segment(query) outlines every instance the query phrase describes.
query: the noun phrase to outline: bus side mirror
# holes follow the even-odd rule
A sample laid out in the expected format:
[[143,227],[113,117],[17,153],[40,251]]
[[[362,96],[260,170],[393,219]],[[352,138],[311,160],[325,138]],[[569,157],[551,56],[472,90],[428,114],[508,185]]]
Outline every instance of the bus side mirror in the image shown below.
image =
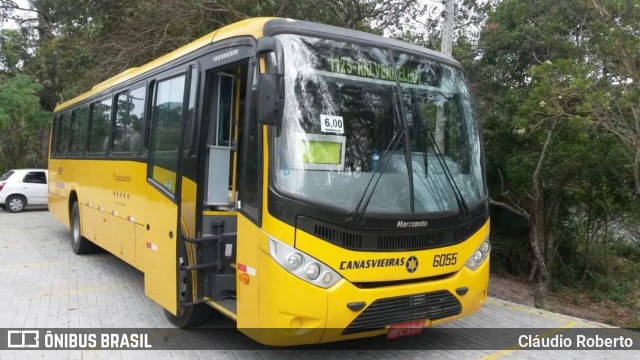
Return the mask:
[[265,73],[260,75],[259,79],[257,97],[257,119],[258,123],[266,125],[280,125],[282,119],[284,103],[283,102],[282,92],[284,89],[284,81],[283,77],[272,73]]

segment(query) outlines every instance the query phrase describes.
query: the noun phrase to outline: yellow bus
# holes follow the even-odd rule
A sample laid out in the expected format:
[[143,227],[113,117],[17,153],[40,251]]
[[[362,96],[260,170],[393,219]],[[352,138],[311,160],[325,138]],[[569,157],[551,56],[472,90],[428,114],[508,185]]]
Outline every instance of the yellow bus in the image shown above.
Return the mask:
[[130,69],[57,106],[53,119],[49,165],[49,208],[55,217],[70,228],[72,251],[81,255],[101,247],[144,273],[144,293],[164,308],[169,320],[178,327],[197,326],[214,309],[235,320],[238,329],[260,343],[271,345],[311,344],[387,334],[389,338],[417,333],[423,328],[459,318],[479,310],[487,297],[490,252],[488,200],[479,128],[461,66],[450,57],[411,44],[353,30],[288,19],[255,18],[228,25],[138,68]]

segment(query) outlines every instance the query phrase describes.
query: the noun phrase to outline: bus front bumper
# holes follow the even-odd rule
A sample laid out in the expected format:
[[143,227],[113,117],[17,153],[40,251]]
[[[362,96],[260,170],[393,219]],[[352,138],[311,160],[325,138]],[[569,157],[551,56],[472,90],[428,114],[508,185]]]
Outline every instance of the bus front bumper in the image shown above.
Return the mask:
[[[444,279],[371,288],[361,288],[343,279],[327,290],[308,283],[290,274],[272,259],[269,254],[261,253],[260,265],[263,273],[260,277],[260,329],[239,329],[255,340],[266,345],[283,346],[322,343],[381,335],[387,333],[390,326],[405,321],[393,321],[401,318],[414,320],[416,312],[425,314],[424,318],[418,315],[426,327],[457,319],[478,311],[486,300],[489,277],[489,257],[474,272],[463,266],[459,271]],[[353,304],[364,304],[360,310]],[[396,315],[388,317],[390,311]],[[377,306],[371,306],[378,300]],[[360,316],[364,317],[354,322]],[[441,303],[444,307],[438,308]]]

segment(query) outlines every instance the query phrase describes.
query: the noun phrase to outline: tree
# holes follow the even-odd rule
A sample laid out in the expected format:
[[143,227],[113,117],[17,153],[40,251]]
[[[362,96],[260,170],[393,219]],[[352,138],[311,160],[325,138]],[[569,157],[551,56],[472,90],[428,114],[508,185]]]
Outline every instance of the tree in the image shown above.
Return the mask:
[[602,86],[609,86],[609,104],[597,110],[598,124],[619,138],[629,149],[634,154],[633,169],[636,193],[640,196],[640,20],[640,7],[637,2],[614,0],[591,0],[592,11],[596,13],[590,27],[593,35],[589,40],[589,45],[594,55],[593,59],[600,66]]
[[48,136],[48,128],[47,124],[50,118],[50,113],[41,110],[39,93],[43,87],[38,84],[29,76],[21,74],[0,79],[0,151],[2,155],[3,163],[0,163],[0,167],[11,168],[45,166],[47,157],[46,140]]
[[[617,130],[627,126],[632,109],[621,101],[623,76],[611,77],[613,64],[620,63],[615,54],[601,49],[616,40],[603,30],[612,20],[602,21],[591,0],[563,3],[546,0],[524,1],[505,0],[492,9],[479,41],[479,58],[473,66],[472,83],[476,91],[478,109],[485,121],[485,135],[489,172],[488,176],[493,196],[492,204],[505,209],[527,221],[532,260],[529,276],[537,281],[535,305],[544,308],[546,294],[555,267],[562,266],[566,251],[574,251],[578,245],[569,242],[574,237],[570,225],[587,217],[587,245],[591,242],[588,233],[595,234],[594,216],[606,216],[605,212],[586,206],[585,200],[611,210],[611,199],[624,199],[623,193],[629,193],[630,176],[616,177],[605,176],[605,171],[621,174],[628,173],[623,163],[610,161],[609,153],[620,154],[611,136],[602,130],[614,123],[613,112],[617,112]],[[588,250],[585,246],[585,268],[588,267]],[[594,168],[594,164],[607,164],[607,167]],[[582,217],[583,210],[591,215]],[[626,81],[625,86],[637,83]]]
[[29,52],[30,47],[30,43],[27,32],[22,30],[4,29],[0,31],[0,71],[9,74],[17,72],[29,66],[29,64],[33,58]]

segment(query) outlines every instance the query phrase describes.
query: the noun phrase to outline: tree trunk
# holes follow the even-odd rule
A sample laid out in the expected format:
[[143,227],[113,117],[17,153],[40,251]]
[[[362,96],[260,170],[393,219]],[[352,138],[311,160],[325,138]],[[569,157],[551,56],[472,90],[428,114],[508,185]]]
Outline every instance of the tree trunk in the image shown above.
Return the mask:
[[634,176],[636,188],[636,192],[639,196],[640,194],[640,134],[637,136],[639,137],[638,142],[638,148],[636,149],[636,153],[634,171]]
[[[57,60],[49,54],[41,54],[41,69],[38,73],[38,80],[43,87],[43,89],[40,94],[41,101],[44,108],[50,111],[54,109],[58,101],[59,91],[59,86],[57,83],[56,74]],[[33,5],[38,15],[38,23],[37,27],[38,37],[38,50],[46,49],[52,42],[54,37],[48,4],[44,1],[34,1]]]
[[542,281],[542,280],[537,283],[534,293],[534,306],[539,309],[545,309],[546,303],[546,296],[548,289],[549,280],[547,279]]
[[531,282],[535,281],[537,277],[538,271],[538,263],[534,258],[528,280]]
[[584,252],[583,269],[582,280],[584,283],[588,271],[589,263],[589,250],[590,237],[591,221],[592,205],[593,185],[589,186],[588,198],[587,217],[587,221],[585,235],[585,247]]
[[529,221],[530,231],[530,241],[532,248],[538,267],[537,285],[534,294],[534,304],[536,308],[545,308],[546,295],[550,278],[550,274],[547,262],[548,246],[553,244],[551,238],[548,243],[545,238],[547,234],[546,227],[543,185],[540,180],[540,173],[555,131],[557,121],[553,121],[548,132],[535,169],[532,178],[531,209]]
[[546,260],[543,251],[545,244],[544,238],[545,234],[544,213],[542,205],[542,199],[534,199],[530,224],[530,241],[535,258],[537,269],[537,282],[534,294],[534,307],[544,309],[549,279],[549,273]]

